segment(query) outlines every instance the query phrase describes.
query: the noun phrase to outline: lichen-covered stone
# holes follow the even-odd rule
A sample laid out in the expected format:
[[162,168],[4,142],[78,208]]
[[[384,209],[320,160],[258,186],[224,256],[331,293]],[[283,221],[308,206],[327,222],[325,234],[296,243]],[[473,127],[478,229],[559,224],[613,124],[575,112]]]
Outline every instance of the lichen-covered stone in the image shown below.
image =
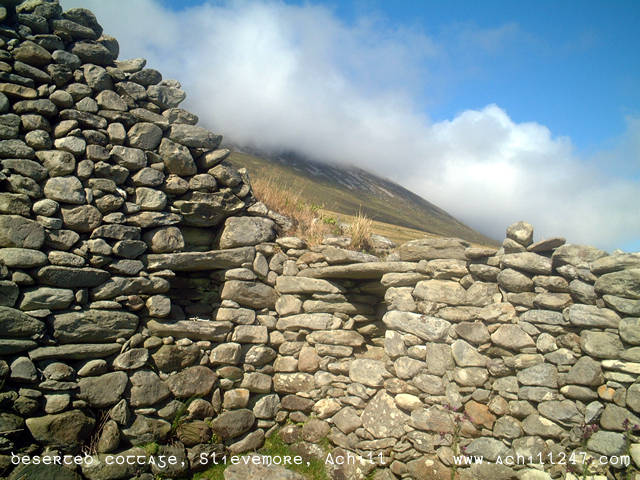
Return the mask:
[[151,371],[142,370],[134,373],[130,378],[132,386],[131,391],[131,403],[132,407],[144,407],[153,405],[165,399],[170,396],[170,391],[164,382],[160,379],[156,373]]
[[173,395],[179,398],[202,397],[210,392],[217,380],[217,375],[208,368],[203,366],[194,366],[183,370],[174,375],[172,375],[165,381]]
[[443,338],[446,334],[451,324],[444,320],[434,317],[408,312],[391,311],[386,313],[383,318],[383,322],[388,328],[401,331],[415,335],[427,341],[437,341]]
[[378,438],[382,438],[393,437],[398,438],[402,436],[404,432],[403,426],[408,422],[410,417],[405,413],[398,409],[392,397],[382,390],[380,390],[367,405],[364,410],[361,417],[363,427],[374,436]]
[[632,299],[640,299],[640,268],[631,268],[633,269],[624,270],[605,274],[599,277],[595,284],[595,291],[603,295],[606,294]]
[[349,376],[352,381],[357,383],[361,383],[368,386],[377,387],[382,386],[385,377],[389,375],[386,370],[383,362],[375,360],[365,359],[356,359],[351,362],[349,372]]

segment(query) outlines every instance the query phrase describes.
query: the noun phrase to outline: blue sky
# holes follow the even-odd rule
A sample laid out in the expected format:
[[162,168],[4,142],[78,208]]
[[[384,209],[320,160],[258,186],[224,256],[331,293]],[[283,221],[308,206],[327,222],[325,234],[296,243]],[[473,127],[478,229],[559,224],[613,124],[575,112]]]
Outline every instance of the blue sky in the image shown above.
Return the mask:
[[188,95],[185,106],[199,115],[202,124],[223,134],[228,141],[276,149],[293,149],[316,159],[359,166],[389,178],[432,201],[472,227],[501,240],[507,225],[518,220],[530,221],[536,229],[535,239],[562,235],[573,243],[591,244],[607,249],[640,250],[640,80],[639,2],[552,1],[454,1],[390,2],[381,0],[344,2],[153,0],[110,2],[99,0],[62,0],[63,7],[86,6],[94,11],[107,32],[119,38],[121,58],[143,56],[167,78],[179,79]]
[[[452,65],[451,70],[462,69],[461,76],[447,71],[444,78],[454,77],[453,85],[446,93],[441,104],[430,110],[439,119],[449,117],[466,108],[476,108],[494,102],[506,109],[515,121],[536,121],[548,126],[556,135],[569,135],[577,146],[588,149],[593,148],[625,130],[625,115],[640,113],[640,56],[639,48],[640,1],[536,1],[430,2],[397,2],[376,2],[376,6],[389,21],[412,25],[447,41],[463,29],[475,30],[479,42],[486,41],[486,49],[477,48],[472,59],[463,51],[469,45],[449,45],[455,55],[461,57],[460,65]],[[359,3],[339,9],[346,17],[352,18],[364,5]]]
[[[536,121],[549,127],[555,134],[570,136],[577,148],[587,153],[606,147],[611,140],[625,132],[625,116],[640,116],[640,1],[511,1],[485,0],[481,2],[463,1],[414,1],[394,2],[370,0],[368,1],[314,2],[328,7],[346,24],[356,24],[364,17],[372,18],[392,35],[395,29],[404,28],[425,33],[437,39],[450,56],[435,53],[426,59],[424,67],[430,71],[430,81],[416,97],[435,121],[447,119],[469,108],[480,108],[493,102],[503,107],[516,122]],[[203,0],[162,1],[166,7],[177,11],[203,4]],[[470,53],[465,37],[470,41],[475,38],[477,43]],[[285,3],[304,6],[311,2],[290,1]]]

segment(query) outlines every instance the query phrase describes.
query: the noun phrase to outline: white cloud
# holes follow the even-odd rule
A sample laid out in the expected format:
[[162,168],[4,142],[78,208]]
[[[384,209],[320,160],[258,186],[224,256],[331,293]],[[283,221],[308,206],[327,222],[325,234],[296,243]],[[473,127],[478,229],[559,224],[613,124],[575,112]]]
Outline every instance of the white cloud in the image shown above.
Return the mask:
[[[225,4],[207,4],[176,12],[167,10],[152,0],[121,2],[63,0],[64,7],[83,6],[93,9],[106,32],[119,38],[122,58],[144,56],[149,66],[181,81],[189,96],[185,106],[200,115],[201,122],[234,141],[276,148],[295,148],[318,159],[354,164],[394,179],[481,231],[501,240],[507,225],[522,218],[534,224],[538,238],[560,235],[575,243],[588,243],[611,249],[640,238],[640,213],[636,204],[640,188],[637,177],[617,178],[607,166],[606,152],[589,162],[577,157],[568,138],[554,137],[547,127],[536,123],[515,123],[499,105],[464,111],[451,120],[435,123],[415,105],[431,78],[425,67],[429,59],[446,55],[443,48],[423,33],[407,29],[392,30],[370,17],[347,26],[325,7],[306,5],[301,7],[275,2],[244,1]],[[629,152],[638,153],[639,120],[629,119],[629,131],[612,150],[619,162],[629,163]],[[518,34],[517,25],[508,24],[477,42],[480,48],[492,50],[500,39]]]

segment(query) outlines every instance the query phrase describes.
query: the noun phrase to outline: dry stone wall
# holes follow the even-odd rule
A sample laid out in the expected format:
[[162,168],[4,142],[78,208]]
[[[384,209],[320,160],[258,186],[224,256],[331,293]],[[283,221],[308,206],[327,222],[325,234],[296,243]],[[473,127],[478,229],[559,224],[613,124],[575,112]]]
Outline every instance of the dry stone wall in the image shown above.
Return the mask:
[[[338,247],[324,246],[302,254],[300,250],[288,249],[287,269],[276,281],[278,328],[285,336],[274,364],[274,390],[284,396],[278,421],[287,414],[295,422],[306,422],[304,426],[286,426],[284,432],[291,442],[310,441],[310,422],[340,448],[381,459],[396,477],[421,478],[449,478],[453,454],[461,452],[495,462],[457,471],[464,478],[564,478],[572,468],[581,475],[587,462],[590,474],[627,475],[638,467],[637,440],[639,417],[640,322],[637,318],[640,294],[640,254],[609,253],[590,247],[567,245],[559,238],[532,243],[532,226],[521,222],[510,227],[501,250],[474,247],[459,239],[424,239],[401,245],[383,262],[373,262],[358,253],[340,251],[356,263],[340,265]],[[576,452],[574,464],[561,462]],[[621,457],[636,452],[629,464]],[[372,298],[384,299],[379,310]],[[504,465],[519,457],[521,465]],[[612,464],[600,466],[601,456]],[[289,239],[277,239],[283,246]]]
[[[333,237],[310,249],[301,239],[279,236],[289,221],[254,199],[247,175],[224,162],[229,150],[218,147],[222,138],[198,126],[196,116],[178,107],[186,96],[176,81],[165,80],[142,59],[118,61],[118,44],[85,8],[63,12],[56,2],[31,0],[0,7],[0,379],[0,473],[12,478],[119,479],[181,478],[204,469],[200,456],[257,450],[274,430],[305,458],[356,452],[365,459],[354,465],[329,465],[331,478],[360,479],[377,467],[376,478],[449,478],[455,452],[479,455],[492,462],[518,455],[531,460],[517,466],[491,463],[456,470],[459,478],[563,478],[567,471],[558,456],[577,450],[598,457],[632,454],[630,467],[589,465],[590,470],[610,477],[630,472],[640,461],[634,426],[640,423],[640,256],[566,244],[562,238],[533,243],[533,229],[526,223],[512,225],[500,250],[472,246],[459,239],[425,238],[396,247],[378,238],[374,255],[348,250],[349,238]],[[85,453],[94,462],[77,466],[12,465],[12,453],[23,456]],[[106,455],[174,455],[180,460],[176,466],[107,465]]]
[[[245,408],[206,424],[231,400],[222,398],[220,387],[244,376],[238,367],[222,368],[212,348],[220,343],[245,349],[248,373],[242,387],[262,394],[270,392],[271,378],[257,370],[264,365],[266,347],[251,350],[252,345],[267,344],[266,327],[251,327],[257,313],[245,309],[248,318],[231,317],[219,308],[223,284],[240,292],[249,280],[232,269],[246,266],[262,273],[265,256],[253,245],[274,240],[276,225],[266,208],[254,200],[245,170],[235,170],[225,160],[230,151],[219,147],[221,137],[197,125],[198,117],[178,106],[187,97],[175,80],[163,80],[160,71],[145,67],[145,59],[118,61],[118,42],[104,33],[93,14],[84,8],[63,12],[58,2],[39,1],[3,2],[0,10],[0,344],[2,391],[0,395],[0,432],[1,474],[11,471],[10,454],[35,455],[44,452],[76,453],[86,451],[103,453],[179,437],[182,442],[177,454],[187,460],[185,446],[214,451],[223,446],[210,442],[214,429],[222,439],[235,438],[256,424],[254,412]],[[133,478],[138,471],[125,468],[108,474],[99,461],[81,470],[85,478]],[[78,478],[68,470],[52,466],[43,473],[32,465],[14,470],[11,479],[61,474],[60,478]],[[246,292],[256,309],[273,303],[276,291],[263,283]],[[258,426],[271,417],[269,398],[255,408]],[[262,440],[254,435],[235,449],[244,450]],[[177,429],[176,417],[189,419],[188,425]]]

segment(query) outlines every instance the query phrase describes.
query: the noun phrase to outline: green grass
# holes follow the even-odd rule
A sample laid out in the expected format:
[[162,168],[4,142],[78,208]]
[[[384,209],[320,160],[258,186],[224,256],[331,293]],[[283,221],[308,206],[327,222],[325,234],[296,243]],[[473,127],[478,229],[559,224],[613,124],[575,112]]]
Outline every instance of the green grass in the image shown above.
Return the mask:
[[193,476],[191,480],[224,480],[224,471],[227,465],[223,464],[215,465],[204,472],[198,473]]
[[147,455],[151,456],[157,454],[157,453],[159,449],[159,445],[155,442],[151,442],[141,446],[144,450]]
[[[294,457],[298,455],[281,438],[278,431],[267,438],[263,447],[257,451],[259,454],[272,457]],[[301,474],[309,480],[329,480],[325,469],[325,465],[322,460],[312,459],[308,461],[304,461],[299,465],[292,464],[285,467]],[[195,474],[191,480],[224,480],[224,471],[227,466],[226,464],[219,464],[213,466],[204,472]],[[320,444],[326,452],[330,445],[327,439],[325,442],[321,441]],[[248,453],[241,456],[251,455]]]
[[387,224],[387,231],[393,231],[394,227],[402,227],[411,233],[411,238],[418,238],[425,233],[441,236],[450,236],[462,238],[471,242],[483,245],[497,245],[496,241],[483,235],[460,222],[443,210],[398,185],[374,176],[363,174],[376,192],[363,189],[349,189],[337,183],[322,179],[314,178],[291,167],[246,153],[233,152],[228,159],[234,166],[247,168],[251,178],[277,178],[278,182],[297,194],[308,204],[321,205],[323,210],[334,212],[348,216],[355,216],[359,211],[378,223]]
[[187,414],[188,404],[194,399],[190,399],[181,405],[176,412],[171,426],[171,435],[175,435],[179,426],[185,421]]
[[373,480],[378,470],[377,469],[373,469],[365,478],[365,480]]
[[[270,456],[275,457],[293,456],[297,455],[281,438],[277,431],[265,440],[265,445],[260,449],[260,453]],[[322,460],[312,459],[307,462],[303,461],[301,465],[291,465],[291,469],[303,475],[311,480],[329,480],[325,469],[325,465]]]

